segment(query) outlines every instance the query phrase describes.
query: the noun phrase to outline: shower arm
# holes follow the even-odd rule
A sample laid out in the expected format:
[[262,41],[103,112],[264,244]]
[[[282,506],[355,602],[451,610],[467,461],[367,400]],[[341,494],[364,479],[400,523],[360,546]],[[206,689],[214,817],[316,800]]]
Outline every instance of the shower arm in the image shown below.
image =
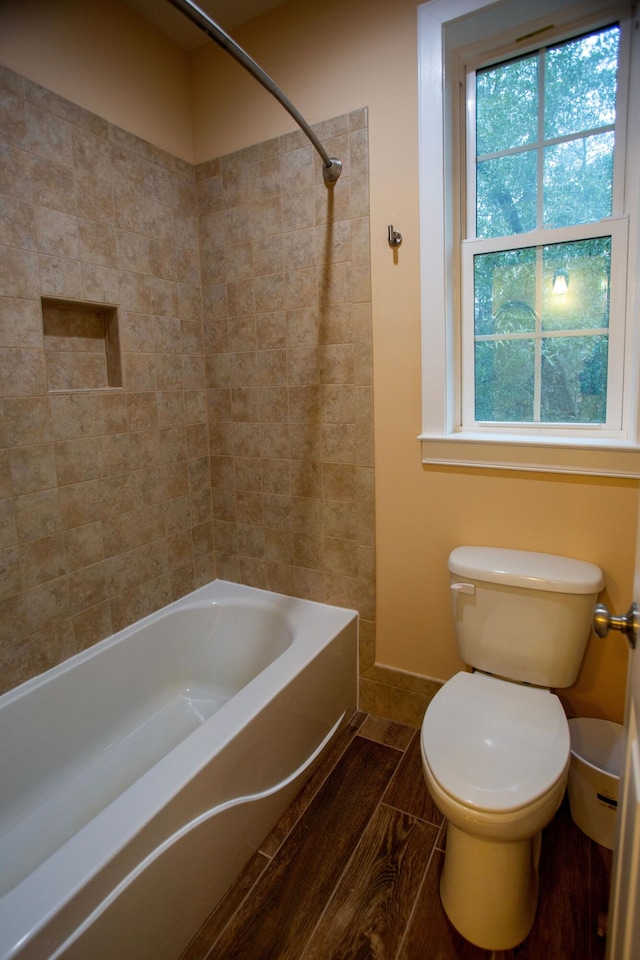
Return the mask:
[[335,158],[330,158],[318,138],[304,118],[274,82],[250,56],[217,24],[199,7],[191,0],[168,0],[175,8],[179,10],[206,34],[225,50],[249,72],[274,96],[293,118],[309,139],[322,159],[323,163],[323,177],[326,184],[333,184],[340,176],[342,169],[342,162]]

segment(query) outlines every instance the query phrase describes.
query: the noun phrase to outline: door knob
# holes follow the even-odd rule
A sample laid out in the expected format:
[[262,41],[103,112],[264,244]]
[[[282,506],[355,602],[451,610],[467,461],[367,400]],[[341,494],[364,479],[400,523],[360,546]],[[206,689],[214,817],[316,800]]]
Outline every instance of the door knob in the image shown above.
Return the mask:
[[640,617],[638,606],[634,601],[625,615],[617,616],[611,614],[605,604],[600,603],[595,606],[593,620],[593,629],[596,635],[602,638],[606,637],[610,629],[615,629],[625,634],[631,648],[635,648],[637,639],[640,633]]

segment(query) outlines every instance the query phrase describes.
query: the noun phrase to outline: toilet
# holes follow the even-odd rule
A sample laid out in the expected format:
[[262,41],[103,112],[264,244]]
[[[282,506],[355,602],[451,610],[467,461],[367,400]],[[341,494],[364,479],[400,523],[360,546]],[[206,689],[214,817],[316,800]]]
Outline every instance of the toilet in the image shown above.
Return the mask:
[[590,633],[594,604],[604,582],[601,570],[593,563],[554,555],[499,548],[459,546],[449,556],[450,591],[459,655],[474,672],[460,672],[444,684],[428,706],[421,730],[421,750],[424,775],[434,801],[447,821],[446,848],[440,883],[441,902],[451,923],[469,942],[488,950],[508,950],[520,943],[530,932],[537,909],[541,832],[555,814],[564,796],[570,761],[569,727],[562,705],[550,688],[569,687],[575,682]]

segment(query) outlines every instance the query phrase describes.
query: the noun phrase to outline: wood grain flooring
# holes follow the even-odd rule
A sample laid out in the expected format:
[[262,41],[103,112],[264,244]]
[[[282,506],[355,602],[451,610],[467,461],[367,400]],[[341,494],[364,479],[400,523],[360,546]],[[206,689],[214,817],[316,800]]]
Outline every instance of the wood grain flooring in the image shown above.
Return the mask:
[[357,713],[312,778],[179,959],[184,960],[517,960],[604,960],[604,939],[598,935],[598,923],[607,908],[612,853],[589,840],[572,822],[566,801],[543,835],[540,900],[534,928],[525,942],[513,950],[493,952],[475,947],[462,938],[449,923],[440,904],[438,885],[442,861],[445,825],[426,788],[421,769],[418,730]]

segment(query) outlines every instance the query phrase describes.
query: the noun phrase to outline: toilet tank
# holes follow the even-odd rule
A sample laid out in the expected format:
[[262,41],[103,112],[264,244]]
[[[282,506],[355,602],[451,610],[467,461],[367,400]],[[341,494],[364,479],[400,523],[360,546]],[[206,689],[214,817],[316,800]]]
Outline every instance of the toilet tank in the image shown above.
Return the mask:
[[590,633],[594,606],[599,592],[605,584],[600,567],[588,562],[549,554],[499,548],[462,546],[453,550],[449,558],[451,600],[459,653],[464,662],[477,669],[511,679],[546,687],[569,687],[575,682]]

